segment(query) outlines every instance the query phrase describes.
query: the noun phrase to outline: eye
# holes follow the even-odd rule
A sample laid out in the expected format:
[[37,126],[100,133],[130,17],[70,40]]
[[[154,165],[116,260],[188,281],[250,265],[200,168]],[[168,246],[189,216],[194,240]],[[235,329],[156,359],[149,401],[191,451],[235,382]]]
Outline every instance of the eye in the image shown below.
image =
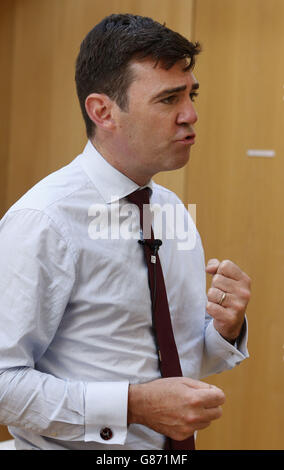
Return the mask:
[[162,103],[167,104],[172,104],[176,101],[177,97],[176,95],[172,95],[170,96],[165,98],[161,100]]
[[196,97],[198,96],[198,93],[196,92],[192,92],[191,94],[190,92],[190,97],[192,102],[194,102]]

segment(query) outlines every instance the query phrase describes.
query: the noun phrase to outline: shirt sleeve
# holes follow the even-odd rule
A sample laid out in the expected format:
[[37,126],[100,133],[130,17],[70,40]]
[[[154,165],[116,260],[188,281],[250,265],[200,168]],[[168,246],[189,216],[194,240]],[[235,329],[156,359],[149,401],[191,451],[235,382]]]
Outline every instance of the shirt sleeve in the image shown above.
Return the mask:
[[[45,352],[55,335],[69,300],[76,277],[74,258],[71,248],[51,219],[41,211],[30,209],[21,209],[6,214],[0,223],[0,401],[0,422],[8,426],[16,426],[44,436],[65,440],[81,440],[102,442],[100,435],[100,428],[108,425],[112,430],[112,438],[106,443],[123,444],[126,438],[127,428],[127,413],[128,383],[106,384],[104,389],[101,384],[59,378],[36,370],[36,363]],[[111,407],[110,390],[115,398]],[[103,407],[103,397],[108,397]]]
[[248,328],[247,319],[245,316],[245,321],[240,335],[237,339],[234,345],[225,340],[214,327],[212,318],[207,315],[207,319],[205,333],[204,350],[201,374],[201,378],[233,368],[241,363],[245,359],[249,357],[247,346],[248,336]]

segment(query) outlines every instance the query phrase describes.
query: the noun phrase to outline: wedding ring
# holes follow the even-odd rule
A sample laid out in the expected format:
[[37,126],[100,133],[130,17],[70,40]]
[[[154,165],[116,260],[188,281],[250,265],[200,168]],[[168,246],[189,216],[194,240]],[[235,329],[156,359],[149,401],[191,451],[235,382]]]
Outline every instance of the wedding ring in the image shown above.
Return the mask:
[[223,305],[222,304],[226,296],[226,294],[224,291],[218,303],[219,305]]

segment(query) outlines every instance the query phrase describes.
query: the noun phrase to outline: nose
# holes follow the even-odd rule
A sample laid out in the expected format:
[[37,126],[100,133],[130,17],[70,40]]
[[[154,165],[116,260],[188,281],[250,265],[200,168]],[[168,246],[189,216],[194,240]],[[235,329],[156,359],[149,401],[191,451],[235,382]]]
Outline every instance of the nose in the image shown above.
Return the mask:
[[182,109],[178,112],[176,123],[180,125],[185,124],[189,125],[188,124],[192,125],[196,123],[198,119],[198,116],[196,112],[195,108],[191,99],[189,98],[184,104]]

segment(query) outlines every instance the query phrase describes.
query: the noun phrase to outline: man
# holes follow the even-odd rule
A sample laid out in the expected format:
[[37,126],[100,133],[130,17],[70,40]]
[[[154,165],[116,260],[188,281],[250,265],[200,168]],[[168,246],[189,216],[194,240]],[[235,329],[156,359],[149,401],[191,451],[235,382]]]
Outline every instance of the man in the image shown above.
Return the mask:
[[[230,261],[211,260],[206,269],[213,277],[207,300],[205,292],[205,270],[202,246],[198,233],[191,230],[192,221],[183,207],[183,217],[195,242],[189,248],[179,249],[178,240],[162,233],[159,258],[164,277],[173,332],[183,376],[161,376],[159,366],[166,357],[158,357],[152,319],[153,298],[148,283],[148,271],[143,252],[144,239],[137,243],[140,233],[139,211],[128,220],[129,196],[142,188],[149,188],[152,205],[178,207],[181,203],[173,193],[155,184],[151,178],[158,172],[180,168],[187,163],[194,138],[194,125],[197,119],[193,103],[198,85],[192,69],[200,47],[149,18],[129,15],[111,15],[95,27],[83,41],[76,65],[76,85],[89,139],[83,153],[65,167],[41,181],[12,206],[2,220],[0,228],[1,289],[0,368],[0,422],[7,425],[16,439],[17,449],[164,449],[166,436],[174,441],[183,441],[221,416],[221,406],[224,402],[224,392],[198,379],[234,366],[247,357],[245,313],[250,294],[250,279],[240,268]],[[112,210],[120,206],[121,212]]]

